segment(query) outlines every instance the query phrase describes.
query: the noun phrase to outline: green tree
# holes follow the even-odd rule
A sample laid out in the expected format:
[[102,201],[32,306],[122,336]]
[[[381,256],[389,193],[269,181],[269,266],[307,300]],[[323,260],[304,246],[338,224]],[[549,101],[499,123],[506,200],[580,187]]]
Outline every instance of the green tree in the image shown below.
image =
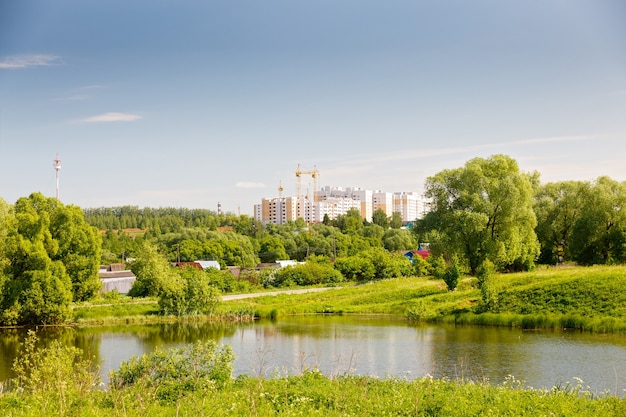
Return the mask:
[[347,280],[354,281],[364,282],[372,280],[374,278],[376,271],[372,262],[372,260],[367,257],[361,256],[351,256],[337,259],[334,266]]
[[5,325],[28,324],[57,324],[71,318],[72,285],[71,280],[62,262],[51,258],[57,255],[60,243],[53,238],[50,229],[50,212],[59,201],[48,199],[37,193],[27,198],[20,198],[15,205],[15,218],[7,218],[4,252],[7,259],[4,270],[5,278],[0,292],[2,296],[0,321]]
[[128,295],[135,297],[158,296],[172,286],[177,286],[180,281],[180,277],[172,269],[164,255],[158,252],[157,248],[154,244],[145,241],[142,246],[134,261],[130,265],[131,271],[135,274],[136,278],[135,282]]
[[391,219],[389,224],[392,229],[400,229],[402,226],[403,222],[402,215],[400,212],[395,212],[395,210],[392,214]]
[[583,198],[585,209],[580,214],[572,230],[571,245],[570,250],[574,259],[578,262],[585,265],[600,264],[608,264],[626,261],[625,247],[626,243],[626,185],[615,181],[607,177],[600,177],[589,187]]
[[475,275],[478,268],[487,258],[500,268],[531,268],[539,254],[539,245],[535,233],[536,219],[533,209],[533,188],[529,175],[520,172],[516,161],[505,155],[495,155],[487,159],[477,158],[468,161],[464,167],[443,171],[427,179],[426,184],[426,196],[432,199],[432,209],[419,224],[422,233],[436,231],[428,236],[433,251],[445,254],[450,259],[455,255],[468,264],[471,275]]
[[458,262],[455,257],[445,271],[443,275],[443,279],[449,291],[455,290],[458,284],[458,281],[461,275],[460,268]]
[[220,300],[220,291],[215,287],[211,285],[209,278],[203,270],[191,267],[189,267],[179,270],[178,276],[172,276],[171,279],[159,295],[159,306],[162,314],[167,315],[185,316],[192,315],[207,315],[214,312]]
[[537,219],[536,233],[541,247],[541,253],[539,259],[539,263],[557,264],[559,255],[563,256],[563,260],[572,259],[570,242],[574,227],[587,208],[585,196],[589,195],[589,184],[585,182],[567,181],[544,184],[539,188],[535,197],[534,209]]
[[280,237],[267,234],[258,240],[259,246],[259,253],[258,255],[261,261],[267,263],[275,262],[276,260],[285,259],[289,259],[284,246],[282,239]]
[[414,233],[408,230],[402,229],[389,229],[385,231],[383,238],[383,245],[386,250],[391,251],[399,251],[416,248],[417,246],[417,242]]
[[494,281],[495,269],[493,264],[488,259],[477,269],[477,277],[482,300],[482,309],[489,311],[496,311],[498,304],[498,292]]
[[354,234],[358,232],[363,226],[363,220],[361,214],[359,210],[355,208],[350,208],[345,215],[339,215],[335,221],[336,225],[340,228],[343,233]]
[[2,284],[2,276],[4,269],[8,264],[9,260],[6,254],[6,242],[9,231],[14,224],[14,220],[13,207],[0,197],[0,287]]
[[375,210],[372,216],[372,223],[382,227],[386,230],[389,226],[389,219],[388,219],[386,214],[381,208]]
[[381,246],[382,242],[386,229],[381,226],[377,224],[367,224],[360,230],[359,234],[365,238],[369,241],[369,246],[374,247]]
[[51,214],[50,225],[51,235],[54,240],[58,242],[58,249],[55,254],[51,256],[52,260],[62,262],[72,282],[73,301],[81,301],[91,299],[98,293],[102,286],[98,274],[101,256],[101,238],[96,228],[85,223],[83,211],[78,206],[66,206],[58,205]]

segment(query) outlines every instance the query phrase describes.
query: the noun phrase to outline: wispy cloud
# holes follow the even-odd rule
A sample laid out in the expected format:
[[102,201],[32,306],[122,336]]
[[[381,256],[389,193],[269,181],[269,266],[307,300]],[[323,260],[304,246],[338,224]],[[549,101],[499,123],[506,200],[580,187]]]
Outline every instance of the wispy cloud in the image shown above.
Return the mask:
[[538,144],[542,143],[563,142],[571,142],[584,140],[588,140],[592,138],[591,136],[558,136],[555,137],[531,138],[512,142],[511,144],[514,145]]
[[69,92],[67,96],[57,98],[56,101],[84,101],[92,98],[93,96],[91,92],[96,90],[103,89],[105,86],[97,85],[90,85],[86,86],[80,87]]
[[54,55],[38,54],[31,55],[25,55],[5,57],[0,59],[0,69],[21,69],[35,67],[59,65],[63,63],[60,57]]
[[239,181],[241,182],[237,182],[235,186],[238,188],[264,188],[266,187],[264,183],[247,181]]
[[[530,138],[506,142],[488,143],[478,144],[463,146],[455,146],[436,148],[437,147],[429,148],[424,147],[417,149],[403,149],[402,151],[376,154],[358,155],[353,158],[354,162],[359,164],[374,164],[387,161],[412,160],[423,158],[431,158],[445,156],[459,155],[471,153],[487,149],[501,149],[507,146],[516,146],[535,145],[544,143],[561,142],[571,142],[589,140],[593,138],[600,139],[600,136],[556,136],[554,137]],[[343,157],[344,162],[347,159]]]
[[334,157],[327,160],[325,165],[330,167],[323,172],[324,178],[343,178],[351,176],[358,177],[377,170],[388,170],[385,164],[393,163],[394,173],[407,162],[411,164],[411,169],[423,169],[435,167],[440,170],[442,158],[446,160],[450,158],[475,156],[483,151],[491,150],[495,153],[502,153],[503,149],[510,149],[514,147],[522,148],[544,144],[557,143],[561,145],[565,143],[570,143],[592,139],[597,140],[604,138],[603,136],[584,136],[560,136],[533,138],[528,138],[510,141],[443,147],[422,147],[415,149],[405,149],[401,151],[373,154],[357,154],[350,157],[342,155],[340,163]]
[[82,123],[101,123],[124,122],[130,122],[142,119],[142,116],[136,114],[115,112],[110,112],[99,115],[93,116],[78,120],[75,122]]

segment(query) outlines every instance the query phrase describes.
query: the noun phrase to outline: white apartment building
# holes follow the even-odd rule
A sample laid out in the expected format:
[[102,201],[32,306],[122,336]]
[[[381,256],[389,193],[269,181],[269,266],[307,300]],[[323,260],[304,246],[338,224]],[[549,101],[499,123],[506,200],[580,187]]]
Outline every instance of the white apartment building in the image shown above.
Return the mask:
[[254,218],[264,223],[283,224],[301,218],[308,223],[315,223],[322,222],[326,214],[331,220],[345,214],[352,209],[358,209],[363,219],[371,221],[374,210],[381,209],[390,217],[395,211],[400,213],[404,222],[413,221],[424,216],[426,206],[418,194],[413,192],[399,192],[393,193],[367,190],[356,187],[336,187],[326,186],[317,191],[314,203],[305,197],[286,197],[263,199],[260,205],[254,205]]
[[[359,210],[363,219],[371,220],[373,213],[373,191],[363,189],[359,187],[346,187],[348,188],[338,187],[324,186],[316,193],[317,201],[321,202],[326,201],[332,201],[334,205],[349,206],[348,210],[351,208],[355,208]],[[341,204],[339,201],[341,199],[346,201]],[[358,202],[358,204],[354,204],[353,202]],[[330,219],[334,218],[329,215]]]
[[362,201],[347,198],[335,197],[331,197],[323,201],[318,201],[313,204],[316,216],[311,220],[314,222],[322,222],[326,214],[330,220],[335,219],[339,216],[347,214],[349,210],[354,209],[361,211]]
[[413,221],[424,216],[422,203],[422,210],[420,210],[420,204],[421,200],[419,194],[412,192],[395,192],[393,195],[393,212],[397,212],[401,213],[402,219],[404,222]]
[[270,199],[264,198],[260,205],[255,205],[254,208],[255,219],[265,224],[269,223],[278,224],[285,224],[289,221],[293,221],[300,217],[304,217],[304,212],[299,208],[298,199],[294,197],[286,197],[282,198],[272,198]]
[[383,211],[388,217],[392,215],[393,211],[393,193],[389,192],[385,192],[378,190],[373,192],[372,197],[372,206],[374,212],[379,209]]

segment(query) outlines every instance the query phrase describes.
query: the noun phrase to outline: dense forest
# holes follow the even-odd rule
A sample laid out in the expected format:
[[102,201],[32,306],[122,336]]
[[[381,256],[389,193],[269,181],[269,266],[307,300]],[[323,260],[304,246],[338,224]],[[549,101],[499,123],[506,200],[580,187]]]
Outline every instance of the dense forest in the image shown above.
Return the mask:
[[[216,295],[207,285],[222,292],[242,290],[244,284],[271,286],[326,284],[344,280],[365,281],[390,277],[433,275],[444,278],[452,290],[460,274],[478,275],[487,268],[500,271],[529,270],[537,263],[552,264],[571,262],[583,265],[623,263],[626,259],[626,184],[604,177],[591,181],[570,181],[541,184],[538,173],[520,173],[517,162],[504,154],[488,158],[475,158],[459,168],[442,171],[427,179],[425,189],[431,208],[423,219],[417,219],[412,230],[402,228],[397,216],[376,211],[371,219],[363,219],[357,210],[319,224],[305,224],[302,219],[282,225],[263,224],[246,215],[223,214],[204,209],[119,207],[82,209],[36,193],[20,199],[13,206],[0,199],[0,322],[6,324],[62,322],[70,316],[70,302],[90,299],[99,292],[98,264],[125,263],[138,276],[133,296],[168,294],[168,300],[182,299],[178,305],[162,305],[163,311],[181,314],[189,311],[189,297],[200,296],[192,305],[211,305]],[[192,272],[171,274],[169,264],[176,261],[188,262],[198,260],[217,260],[223,268],[232,265],[249,269],[243,280],[233,281],[232,276],[211,272],[199,277]],[[253,271],[258,264],[274,262],[280,258],[306,262],[296,267],[270,273]],[[427,242],[432,253],[427,262],[416,256],[411,263],[402,253],[416,248]]]

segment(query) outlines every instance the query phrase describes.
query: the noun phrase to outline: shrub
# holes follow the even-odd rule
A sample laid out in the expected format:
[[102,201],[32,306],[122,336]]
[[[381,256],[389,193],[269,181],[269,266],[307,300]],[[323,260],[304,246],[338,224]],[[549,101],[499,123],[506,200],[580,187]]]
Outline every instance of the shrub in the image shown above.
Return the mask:
[[220,300],[220,294],[219,290],[210,284],[208,275],[203,271],[193,268],[186,268],[180,271],[180,275],[175,275],[164,287],[159,295],[159,306],[162,314],[167,315],[175,315],[180,316],[189,315],[210,314],[214,312]]
[[445,260],[442,255],[437,256],[431,256],[426,260],[430,264],[430,268],[434,277],[437,279],[443,279],[446,269],[446,264]]
[[30,330],[13,364],[13,370],[16,375],[16,383],[18,388],[31,395],[35,400],[42,415],[64,415],[74,402],[78,401],[100,383],[99,369],[91,360],[83,359],[83,351],[75,347],[63,346],[59,340],[54,340],[49,346],[41,348],[37,347],[38,339],[35,331]]
[[495,266],[491,261],[485,260],[477,270],[478,285],[481,293],[483,308],[486,311],[495,311],[498,303],[498,293],[494,283]]
[[383,249],[375,248],[363,253],[364,255],[370,259],[374,267],[375,271],[374,279],[382,279],[406,276],[412,275],[413,271],[412,265],[408,259],[402,255],[393,255]]
[[286,267],[275,271],[273,275],[273,279],[267,281],[267,284],[277,287],[283,287],[293,285],[298,285],[302,286],[324,284],[333,284],[344,281],[344,278],[338,270],[334,269],[332,265],[328,264],[312,263],[307,262],[306,264],[302,264]]
[[347,279],[351,281],[357,281],[361,282],[373,279],[375,272],[374,266],[372,262],[369,258],[362,256],[351,256],[349,257],[336,259],[335,268]]
[[432,265],[425,259],[418,255],[413,257],[413,274],[418,277],[432,275]]
[[451,263],[445,270],[443,275],[443,279],[447,286],[450,291],[456,289],[461,273],[457,260],[455,258]]
[[155,389],[157,397],[163,399],[176,399],[182,393],[186,391],[195,391],[214,387],[223,388],[231,379],[233,368],[234,355],[230,346],[224,346],[219,349],[214,339],[179,348],[173,348],[168,350],[158,349],[149,354],[145,354],[139,357],[136,356],[121,364],[119,370],[109,373],[109,384],[112,389],[119,390],[127,387],[139,385],[149,389]]

